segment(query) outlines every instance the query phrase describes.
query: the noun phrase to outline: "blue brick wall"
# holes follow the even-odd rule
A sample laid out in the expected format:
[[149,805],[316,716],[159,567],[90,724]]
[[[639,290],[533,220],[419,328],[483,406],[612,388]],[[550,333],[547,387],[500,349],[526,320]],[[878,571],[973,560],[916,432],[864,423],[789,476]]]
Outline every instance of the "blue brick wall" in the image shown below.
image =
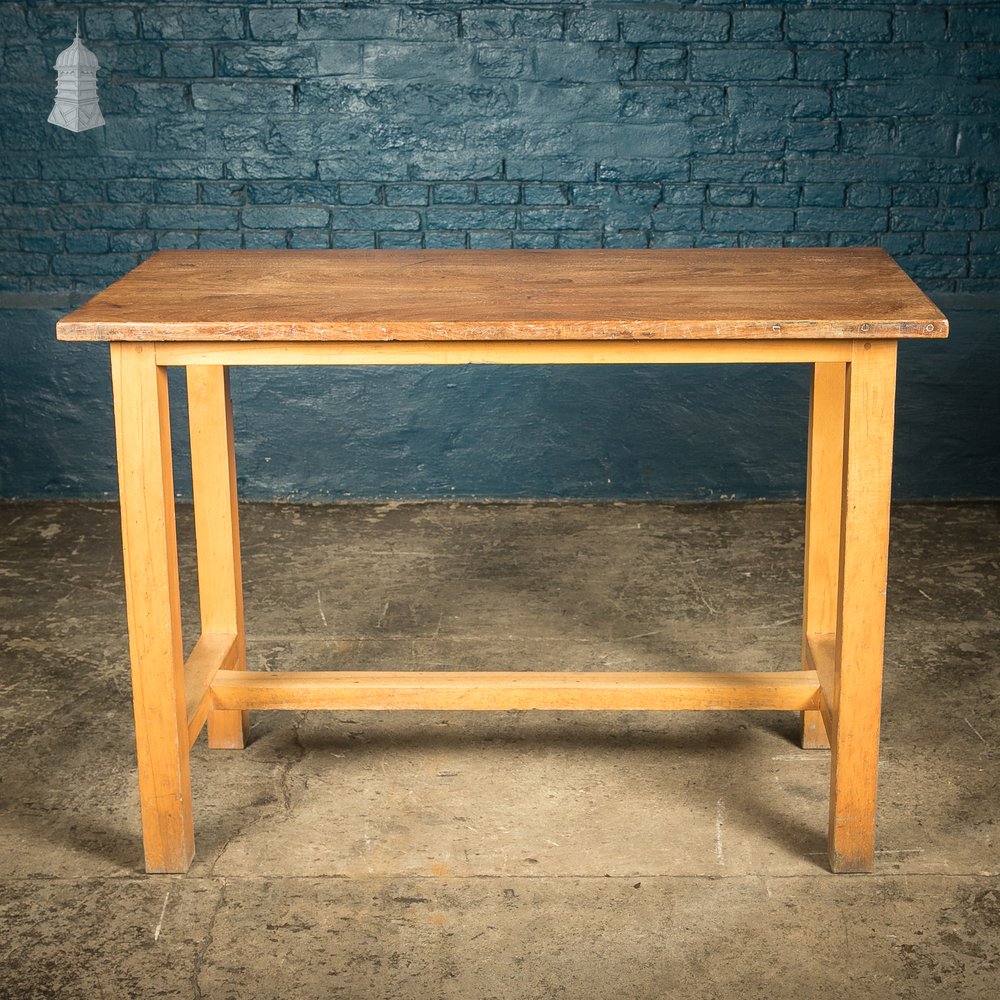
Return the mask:
[[[563,2],[446,0],[353,2],[75,3],[38,0],[0,5],[0,306],[8,308],[5,337],[39,337],[41,309],[65,310],[160,248],[632,247],[882,245],[944,306],[967,319],[946,350],[996,365],[998,350],[987,319],[1000,294],[1000,11],[996,3],[890,2]],[[370,457],[345,468],[352,447],[385,445],[361,392],[347,394],[359,435],[336,460],[348,482],[312,481],[304,495],[382,495],[394,479],[415,495],[486,492],[495,495],[793,495],[800,492],[801,427],[768,464],[748,443],[721,465],[708,440],[682,475],[669,458],[632,459],[626,431],[583,471],[567,459],[491,478],[504,447],[477,423],[479,393],[494,391],[468,379],[449,412],[461,449],[415,414],[433,409],[449,381],[400,375],[391,405],[417,400],[402,465]],[[78,12],[87,43],[102,61],[98,84],[107,127],[75,136],[45,123],[54,92],[53,59],[72,37]],[[0,445],[0,496],[49,491],[90,495],[113,489],[105,447],[101,462],[66,455],[66,469],[41,466],[39,451],[9,433]],[[957,479],[900,466],[900,490],[914,495],[1000,493],[997,448]],[[673,421],[679,438],[701,441],[697,414],[709,400],[693,390],[686,417],[675,410],[678,375],[652,380],[650,420]],[[288,494],[297,480],[291,459],[286,471],[264,463],[246,478],[250,495]],[[3,396],[11,413],[42,389],[8,365]],[[507,371],[490,375],[504,413],[519,405],[525,375]],[[802,384],[761,373],[764,399],[799,399]],[[294,382],[303,399],[329,406],[328,381],[314,372]],[[525,404],[522,431],[543,441],[546,411]],[[947,404],[982,424],[980,397],[957,392]],[[271,402],[261,382],[245,399],[248,422]],[[594,430],[580,425],[563,450],[592,450]],[[600,385],[609,398],[633,390],[621,371]],[[913,385],[913,410],[941,388],[929,381]],[[754,419],[748,404],[731,415],[732,427]],[[942,449],[955,449],[956,438],[931,429]],[[57,369],[70,353],[44,353]],[[250,470],[256,458],[248,443],[241,463]],[[983,436],[971,433],[968,448],[983,450]],[[49,434],[58,434],[62,416],[52,413]],[[537,376],[553,386],[568,373]]]

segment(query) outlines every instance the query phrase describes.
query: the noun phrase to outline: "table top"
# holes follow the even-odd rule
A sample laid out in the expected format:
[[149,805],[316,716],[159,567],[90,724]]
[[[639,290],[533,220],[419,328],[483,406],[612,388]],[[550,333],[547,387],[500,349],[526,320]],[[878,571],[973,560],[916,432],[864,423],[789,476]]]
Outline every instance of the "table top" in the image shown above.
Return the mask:
[[58,339],[76,341],[366,341],[733,339],[887,339],[947,337],[949,322],[884,251],[872,248],[795,249],[404,251],[161,251],[57,323]]

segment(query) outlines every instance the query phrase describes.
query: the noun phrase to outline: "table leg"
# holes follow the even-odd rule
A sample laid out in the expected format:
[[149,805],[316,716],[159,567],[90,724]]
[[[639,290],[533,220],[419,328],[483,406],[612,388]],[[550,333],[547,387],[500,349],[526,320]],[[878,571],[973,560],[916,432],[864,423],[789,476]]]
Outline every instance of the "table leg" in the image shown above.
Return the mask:
[[[807,636],[818,634],[832,635],[836,632],[837,606],[840,568],[839,563],[845,412],[846,364],[839,362],[816,362],[813,367],[809,421],[806,502],[803,633],[803,669],[809,668],[806,650]],[[804,749],[828,749],[831,743],[820,710],[802,712],[801,742]]]
[[142,827],[147,872],[186,872],[195,853],[190,783],[171,452],[166,369],[156,366],[154,346],[138,343],[112,343],[111,348],[125,580]]
[[831,787],[828,850],[833,872],[871,872],[874,864],[874,834],[885,617],[896,355],[895,341],[856,342],[847,372],[845,445],[833,714]]
[[[236,661],[230,669],[243,670],[246,666],[242,585],[233,423],[228,368],[220,365],[187,366],[187,383],[200,608],[202,633],[228,633],[236,636]],[[244,748],[249,733],[249,712],[236,710],[227,711],[210,708],[207,717],[208,743],[211,748]]]

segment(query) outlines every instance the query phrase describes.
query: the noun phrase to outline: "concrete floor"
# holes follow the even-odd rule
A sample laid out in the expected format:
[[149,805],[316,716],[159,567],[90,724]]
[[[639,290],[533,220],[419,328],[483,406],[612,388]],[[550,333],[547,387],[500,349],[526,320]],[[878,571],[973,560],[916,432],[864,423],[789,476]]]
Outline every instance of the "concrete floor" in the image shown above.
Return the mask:
[[[791,714],[259,713],[246,751],[208,751],[201,736],[192,759],[198,855],[188,876],[142,875],[117,518],[114,506],[38,503],[0,506],[0,998],[582,998],[993,998],[1000,980],[1000,766],[1000,506],[900,505],[894,515],[876,875],[833,877],[824,866],[829,753],[799,750]],[[798,667],[803,510],[798,505],[535,504],[250,506],[242,510],[251,668],[769,669]],[[180,508],[185,621],[197,627],[189,509]]]

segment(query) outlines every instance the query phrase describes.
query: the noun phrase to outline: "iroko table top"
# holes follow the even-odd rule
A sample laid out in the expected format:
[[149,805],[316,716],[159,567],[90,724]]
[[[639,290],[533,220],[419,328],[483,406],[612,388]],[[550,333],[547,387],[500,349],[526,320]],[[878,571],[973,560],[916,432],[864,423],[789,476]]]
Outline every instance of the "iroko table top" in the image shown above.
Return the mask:
[[786,249],[410,251],[161,251],[59,322],[56,335],[63,341],[407,341],[879,339],[947,337],[948,321],[886,253],[879,249]]

